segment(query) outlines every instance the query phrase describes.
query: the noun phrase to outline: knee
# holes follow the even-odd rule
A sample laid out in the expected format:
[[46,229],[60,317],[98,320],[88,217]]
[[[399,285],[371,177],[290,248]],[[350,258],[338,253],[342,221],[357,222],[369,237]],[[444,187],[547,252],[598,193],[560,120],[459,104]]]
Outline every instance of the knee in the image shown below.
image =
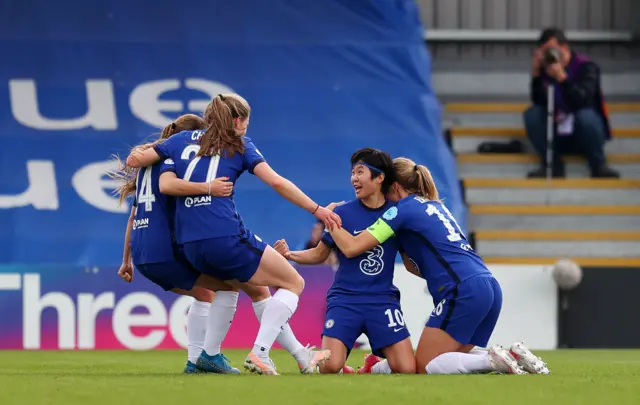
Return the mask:
[[596,137],[604,140],[606,136],[604,124],[602,116],[593,109],[591,108],[585,108],[578,111],[574,114],[576,128],[583,133],[583,135]]
[[301,295],[303,291],[305,286],[305,282],[301,275],[296,271],[295,276],[292,281],[290,291],[291,291],[299,296]]
[[583,108],[574,113],[575,119],[577,123],[583,123],[588,125],[592,125],[595,123],[600,121],[600,117],[598,113],[592,108]]
[[327,361],[320,365],[320,373],[323,374],[336,374],[340,372],[344,366],[344,362],[340,361],[340,359],[333,359],[333,358],[328,361]]
[[394,364],[391,368],[394,373],[401,374],[415,374],[416,372],[416,364],[415,360],[410,362],[404,362],[398,365]]
[[406,345],[402,342],[395,345],[392,352],[385,351],[389,367],[393,373],[400,374],[416,374],[416,358],[411,347],[411,345],[407,339]]

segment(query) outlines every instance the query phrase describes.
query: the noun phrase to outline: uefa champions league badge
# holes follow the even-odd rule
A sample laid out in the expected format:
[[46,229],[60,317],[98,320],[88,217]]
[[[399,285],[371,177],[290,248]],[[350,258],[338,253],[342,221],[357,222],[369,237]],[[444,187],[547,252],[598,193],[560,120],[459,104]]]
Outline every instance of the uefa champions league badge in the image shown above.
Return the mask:
[[383,214],[383,218],[386,220],[390,220],[394,219],[397,215],[398,211],[397,207],[391,207]]
[[334,325],[334,320],[332,319],[330,319],[326,321],[325,327],[328,329],[332,328]]

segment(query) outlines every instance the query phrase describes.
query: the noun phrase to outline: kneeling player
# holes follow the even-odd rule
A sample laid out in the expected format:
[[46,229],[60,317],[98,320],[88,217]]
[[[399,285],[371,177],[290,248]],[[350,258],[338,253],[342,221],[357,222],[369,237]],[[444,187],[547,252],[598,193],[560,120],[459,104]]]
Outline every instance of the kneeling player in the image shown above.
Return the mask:
[[[320,367],[320,373],[337,373],[342,370],[356,339],[363,333],[368,336],[373,351],[387,358],[392,370],[397,373],[415,373],[415,360],[411,343],[400,305],[399,291],[393,284],[394,264],[398,249],[396,239],[390,239],[355,257],[348,258],[338,250],[339,264],[334,283],[327,295],[327,310],[322,340],[323,348],[331,350],[332,357]],[[357,234],[363,230],[380,215],[393,205],[385,199],[384,193],[392,182],[393,176],[391,157],[385,152],[368,148],[357,151],[351,158],[352,170],[351,180],[354,187],[357,199],[337,207],[335,211],[343,220],[342,225],[349,233]],[[324,262],[335,245],[330,235],[326,232],[320,244],[314,248],[303,251],[291,252],[283,239],[273,246],[286,258],[301,264],[318,264]]]

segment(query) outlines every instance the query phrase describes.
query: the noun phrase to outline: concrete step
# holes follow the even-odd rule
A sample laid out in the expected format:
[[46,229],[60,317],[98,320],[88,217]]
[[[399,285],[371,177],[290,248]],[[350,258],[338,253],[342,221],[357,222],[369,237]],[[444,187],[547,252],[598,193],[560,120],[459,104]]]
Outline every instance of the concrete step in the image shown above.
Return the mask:
[[[460,177],[503,178],[524,178],[528,172],[538,167],[540,163],[539,157],[534,154],[458,154],[457,159]],[[611,166],[620,172],[623,178],[640,178],[640,153],[638,154],[612,154],[608,156],[608,161]],[[568,177],[589,177],[590,173],[585,160],[580,157],[569,156],[564,159]]]
[[[460,102],[445,103],[444,110],[445,121],[450,122],[457,126],[499,126],[497,127],[509,126],[522,127],[522,113],[532,105],[528,102],[522,103],[518,103],[500,102],[496,103]],[[607,104],[607,108],[611,122],[613,127],[632,127],[640,125],[640,103],[636,102],[615,102]]]
[[[521,113],[530,107],[531,103],[525,102],[450,102],[445,105],[445,113]],[[633,112],[640,113],[640,103],[636,102],[614,102],[612,103],[607,103],[606,107],[609,113],[628,113]]]
[[[476,127],[455,127],[451,128],[452,143],[453,148],[456,153],[477,153],[478,147],[481,143],[488,142],[506,143],[512,140],[517,139],[523,142],[530,153],[535,152],[525,137],[524,129],[516,127]],[[628,153],[640,153],[640,128],[619,128],[614,130],[614,138],[606,144],[605,149],[609,154]]]
[[551,180],[541,179],[505,179],[483,178],[466,178],[463,180],[465,187],[465,196],[468,205],[489,204],[558,205],[623,205],[640,201],[640,179],[555,179]]
[[636,231],[640,229],[640,206],[606,205],[602,206],[588,205],[490,205],[472,205],[469,209],[469,229],[495,232],[507,229],[516,232],[526,231],[533,232],[566,230],[573,231],[597,231],[615,229],[621,231]]
[[[445,113],[444,118],[443,117],[446,127],[477,128],[493,127],[498,128],[504,127],[517,128],[523,127],[523,118],[522,113]],[[640,112],[621,112],[610,114],[610,123],[613,128],[631,128],[640,126]]]
[[[482,136],[500,138],[525,138],[525,132],[524,128],[516,127],[496,126],[498,127],[486,127],[471,126],[467,127],[454,127],[450,129],[453,137],[474,136]],[[640,138],[640,128],[614,128],[612,129],[614,137],[625,138]]]
[[553,231],[501,229],[497,230],[482,230],[476,231],[476,247],[479,254],[494,257],[516,257],[520,256],[539,257],[575,256],[580,257],[617,257],[640,258],[640,231],[613,231],[609,230],[593,231]]
[[[473,66],[474,71],[459,71],[471,69],[467,64],[456,61],[448,64],[443,61],[437,62],[432,77],[434,91],[441,98],[472,98],[481,97],[485,99],[489,94],[494,100],[503,99],[524,98],[529,94],[530,72],[526,68],[513,71],[514,66],[509,66],[509,63],[503,64],[498,71],[494,68],[495,61],[490,61],[491,68],[481,61]],[[602,74],[601,79],[603,91],[607,96],[609,100],[624,98],[630,100],[637,101],[640,93],[640,76],[637,72],[638,59],[632,57],[625,66],[624,71],[615,71]]]

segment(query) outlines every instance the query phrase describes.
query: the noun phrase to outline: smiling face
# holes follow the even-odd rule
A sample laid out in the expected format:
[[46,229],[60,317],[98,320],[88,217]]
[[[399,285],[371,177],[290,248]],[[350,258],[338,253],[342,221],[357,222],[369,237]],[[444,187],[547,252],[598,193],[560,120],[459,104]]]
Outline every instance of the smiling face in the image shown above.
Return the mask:
[[387,190],[393,180],[393,161],[388,153],[374,148],[363,148],[356,151],[351,157],[350,161],[352,170],[351,177],[351,182],[356,194],[356,198],[362,200],[366,200],[372,197],[376,198],[380,197],[384,198],[384,194]]
[[384,179],[384,174],[379,174],[375,177],[373,177],[371,169],[361,164],[356,164],[352,169],[351,178],[351,182],[354,188],[357,199],[364,199],[369,197],[376,193],[381,192],[381,186]]

